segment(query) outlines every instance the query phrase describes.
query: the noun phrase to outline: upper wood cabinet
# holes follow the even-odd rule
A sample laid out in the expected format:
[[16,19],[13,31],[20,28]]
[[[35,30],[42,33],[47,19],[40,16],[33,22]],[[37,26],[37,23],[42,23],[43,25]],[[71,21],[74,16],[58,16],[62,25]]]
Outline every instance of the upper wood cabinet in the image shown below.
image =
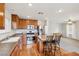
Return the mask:
[[12,14],[12,22],[14,25],[15,26],[12,25],[13,27],[19,29],[23,29],[27,28],[28,25],[34,25],[34,27],[35,29],[38,25],[38,21],[34,19],[25,19],[19,18],[16,14]]
[[19,19],[19,23],[18,28],[20,28],[21,29],[26,28],[26,20],[24,19]]
[[34,25],[34,28],[37,28],[38,24],[38,21],[33,19],[28,19],[29,24],[27,25]]
[[19,17],[15,14],[10,15],[12,16],[12,28],[14,29],[18,28],[19,24]]
[[30,20],[30,21],[32,25],[37,26],[38,24],[37,20]]
[[34,28],[36,28],[38,24],[37,21],[38,20],[28,19],[19,19],[19,23],[18,28],[22,28],[20,29],[25,28],[27,28],[28,25],[34,25]]
[[4,3],[0,3],[0,29],[4,29],[5,27],[5,4]]
[[12,21],[17,22],[19,21],[19,17],[15,14],[12,14]]

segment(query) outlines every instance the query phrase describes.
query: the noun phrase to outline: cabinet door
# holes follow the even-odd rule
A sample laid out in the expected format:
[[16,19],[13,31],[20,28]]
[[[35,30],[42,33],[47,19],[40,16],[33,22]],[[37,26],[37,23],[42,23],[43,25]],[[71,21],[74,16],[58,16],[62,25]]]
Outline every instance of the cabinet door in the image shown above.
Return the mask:
[[34,28],[36,28],[38,24],[37,21],[38,20],[31,20],[30,22],[32,26],[33,24]]
[[24,29],[22,28],[27,28],[28,22],[28,20],[24,19],[20,19],[19,22],[19,28]]
[[25,26],[24,20],[22,19],[20,19],[19,22],[19,29],[23,29]]
[[19,19],[19,17],[17,15],[13,14],[12,15],[12,21],[13,21],[17,22]]
[[38,23],[38,21],[37,20],[29,19],[29,25],[33,25],[35,29],[37,27]]
[[[18,28],[19,22],[19,17],[17,15],[13,14],[12,15],[12,23],[16,23],[16,28]],[[13,25],[11,26],[13,27]],[[13,28],[13,29],[14,29],[15,28]]]
[[5,11],[4,13],[5,9],[5,5],[2,3],[0,3],[0,29],[4,29],[5,27],[5,21],[4,23],[5,17]]
[[23,24],[22,27],[24,28],[28,27],[26,25],[26,20],[24,18],[22,24]]
[[20,30],[22,26],[22,22],[20,18],[19,21],[18,27]]

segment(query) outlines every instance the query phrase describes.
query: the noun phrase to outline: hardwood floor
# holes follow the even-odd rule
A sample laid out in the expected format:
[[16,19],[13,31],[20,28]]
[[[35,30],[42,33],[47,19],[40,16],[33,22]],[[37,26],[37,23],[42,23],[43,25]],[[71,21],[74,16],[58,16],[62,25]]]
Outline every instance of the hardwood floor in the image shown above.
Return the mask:
[[33,45],[29,47],[23,46],[23,49],[21,49],[18,55],[21,56],[39,56],[40,55],[38,51],[36,49],[34,45]]
[[[47,53],[47,55],[44,54],[44,52],[43,52],[43,44],[41,42],[39,43],[37,42],[37,40],[35,40],[35,42],[33,41],[33,43],[30,44],[26,44],[26,36],[23,36],[22,40],[21,40],[22,42],[19,43],[18,42],[14,44],[15,46],[13,47],[13,49],[10,54],[9,54],[10,56],[54,56],[54,52],[51,53]],[[58,51],[55,52],[55,56],[79,56],[79,53],[78,52],[68,52],[67,50],[64,49],[64,48],[60,48],[60,51],[61,51],[61,55],[60,55],[60,52]],[[7,48],[7,49],[9,49]],[[23,41],[22,40],[23,40]],[[10,44],[9,44],[10,45]],[[15,44],[16,44],[16,45]],[[8,46],[8,45],[7,45]],[[12,47],[12,46],[11,46]],[[6,48],[5,48],[6,49]]]
[[[33,43],[35,44],[27,45],[23,46],[22,49],[18,49],[16,53],[17,54],[12,56],[45,56],[44,53],[42,53],[38,52],[37,48],[37,44]],[[79,56],[79,53],[75,52],[71,52],[63,51],[65,50],[61,48],[61,56]],[[60,56],[59,52],[56,52],[55,56],[56,54],[56,56]],[[47,55],[49,56],[53,56],[53,52],[51,55]]]

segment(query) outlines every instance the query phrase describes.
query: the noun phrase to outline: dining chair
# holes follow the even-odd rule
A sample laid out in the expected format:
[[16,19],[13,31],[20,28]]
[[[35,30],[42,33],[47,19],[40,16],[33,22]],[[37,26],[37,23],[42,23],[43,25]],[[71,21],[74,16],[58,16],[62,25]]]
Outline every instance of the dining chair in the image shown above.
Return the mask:
[[55,33],[54,32],[53,37],[51,41],[53,50],[52,48],[53,52],[54,57],[56,55],[58,55],[57,52],[60,52],[59,54],[61,55],[61,51],[60,44],[60,40],[62,35],[59,33]]

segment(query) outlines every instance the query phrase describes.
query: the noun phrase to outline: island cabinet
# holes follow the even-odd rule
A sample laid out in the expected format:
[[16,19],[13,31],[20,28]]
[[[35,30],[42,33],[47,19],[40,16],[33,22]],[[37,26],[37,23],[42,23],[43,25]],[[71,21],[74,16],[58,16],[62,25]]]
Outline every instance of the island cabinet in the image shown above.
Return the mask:
[[4,3],[0,3],[0,29],[4,29],[5,27],[5,4]]

